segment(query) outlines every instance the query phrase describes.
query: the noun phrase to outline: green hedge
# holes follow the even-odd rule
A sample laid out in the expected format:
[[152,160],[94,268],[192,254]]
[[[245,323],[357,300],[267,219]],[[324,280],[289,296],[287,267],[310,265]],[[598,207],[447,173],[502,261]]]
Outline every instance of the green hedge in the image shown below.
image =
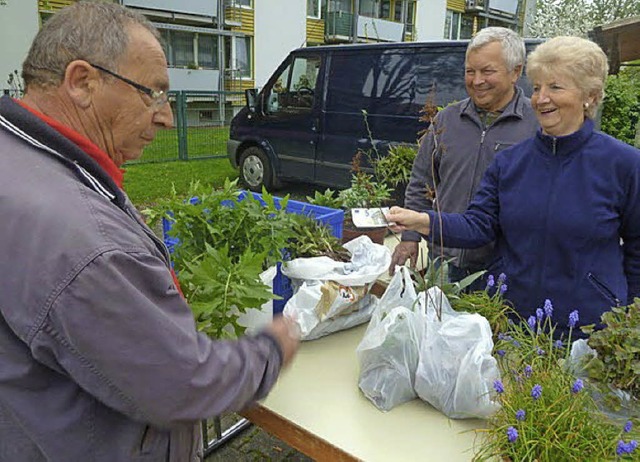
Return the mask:
[[632,145],[636,144],[636,131],[640,117],[640,68],[636,67],[623,67],[620,71],[618,75],[609,76],[607,81],[606,94],[603,107],[601,122],[601,130],[627,143]]

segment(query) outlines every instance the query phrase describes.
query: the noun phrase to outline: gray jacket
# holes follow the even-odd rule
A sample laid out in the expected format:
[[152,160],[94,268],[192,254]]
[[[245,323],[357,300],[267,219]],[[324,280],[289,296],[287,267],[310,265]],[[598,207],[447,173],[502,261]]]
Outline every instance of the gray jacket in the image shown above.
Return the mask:
[[[529,99],[525,97],[521,89],[516,86],[516,93],[501,115],[486,130],[473,102],[470,98],[449,106],[438,113],[433,123],[421,140],[418,154],[414,162],[405,197],[405,207],[418,212],[434,209],[433,194],[435,190],[440,212],[464,213],[476,190],[485,171],[497,152],[534,135],[538,125]],[[444,248],[444,254],[438,246],[430,247],[430,253],[433,258],[442,255],[448,259],[454,259],[453,264],[465,269],[476,271],[487,268],[494,257],[494,243],[478,249],[464,249]],[[403,232],[402,241],[420,241],[420,236],[416,231]]]
[[74,144],[6,96],[0,102],[0,284],[0,461],[170,461],[183,462],[197,460],[203,455],[199,420],[228,411],[237,411],[264,397],[274,384],[281,368],[282,353],[274,338],[264,333],[235,342],[215,342],[196,331],[193,315],[173,283],[166,248],[140,220],[132,204],[98,165]]

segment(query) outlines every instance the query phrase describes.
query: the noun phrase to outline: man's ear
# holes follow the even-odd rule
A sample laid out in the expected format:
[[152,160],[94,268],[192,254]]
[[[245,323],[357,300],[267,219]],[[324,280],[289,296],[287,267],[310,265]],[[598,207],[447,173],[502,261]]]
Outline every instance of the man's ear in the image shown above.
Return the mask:
[[65,73],[62,87],[69,97],[75,104],[83,109],[87,108],[91,105],[92,99],[100,83],[98,74],[98,70],[94,68],[84,60],[75,60],[68,64]]
[[515,78],[513,82],[514,85],[521,76],[523,71],[523,67],[522,65],[518,65],[514,68],[514,72]]

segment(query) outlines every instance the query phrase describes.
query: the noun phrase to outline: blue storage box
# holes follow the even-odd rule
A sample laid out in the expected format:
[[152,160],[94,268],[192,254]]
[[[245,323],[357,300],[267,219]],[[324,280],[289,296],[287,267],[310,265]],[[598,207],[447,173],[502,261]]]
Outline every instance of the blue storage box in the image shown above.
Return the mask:
[[[291,213],[307,215],[328,226],[335,237],[341,240],[344,217],[344,210],[314,205],[300,201],[288,200],[286,206],[286,212]],[[273,282],[273,293],[283,298],[279,300],[273,300],[273,313],[276,314],[282,312],[286,303],[292,295],[292,289],[290,280],[281,273],[281,263],[278,263],[276,273]],[[178,238],[169,237],[168,233],[172,226],[172,222],[163,217],[163,240],[171,253],[175,245],[179,242]],[[240,191],[239,200],[241,200],[250,194],[264,205],[265,203],[260,193],[245,191]],[[280,207],[282,198],[274,197],[274,202],[276,207]],[[190,198],[191,203],[197,202],[198,198]]]

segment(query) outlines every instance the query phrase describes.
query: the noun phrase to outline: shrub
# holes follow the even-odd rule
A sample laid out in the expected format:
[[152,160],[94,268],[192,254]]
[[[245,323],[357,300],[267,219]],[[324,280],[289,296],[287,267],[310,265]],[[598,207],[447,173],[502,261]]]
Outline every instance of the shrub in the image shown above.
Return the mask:
[[620,74],[609,76],[607,82],[606,91],[606,95],[603,106],[601,122],[601,127],[602,131],[615,137],[620,140],[632,145],[635,143],[636,131],[640,117],[640,69],[628,67],[621,69]]

